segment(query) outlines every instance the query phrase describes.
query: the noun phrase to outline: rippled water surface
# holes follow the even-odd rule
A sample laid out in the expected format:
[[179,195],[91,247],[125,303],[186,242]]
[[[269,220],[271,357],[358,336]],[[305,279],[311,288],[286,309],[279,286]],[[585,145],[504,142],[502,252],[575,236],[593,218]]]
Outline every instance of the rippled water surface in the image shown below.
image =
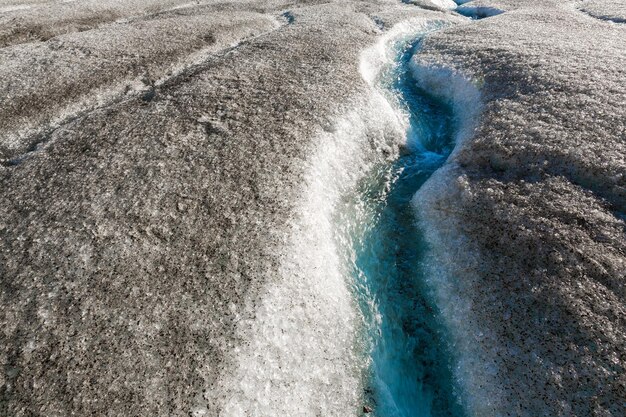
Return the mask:
[[405,112],[410,121],[407,133],[407,149],[396,161],[378,165],[359,186],[357,192],[349,198],[342,222],[350,225],[346,233],[351,244],[350,266],[354,281],[354,291],[365,320],[364,332],[365,348],[370,354],[370,366],[366,376],[366,401],[373,410],[370,415],[381,417],[420,416],[464,416],[455,392],[452,371],[453,362],[445,331],[435,306],[424,283],[426,246],[416,222],[410,201],[416,192],[437,168],[444,163],[453,146],[454,121],[450,107],[417,87],[411,74],[410,61],[420,43],[419,39],[415,41],[398,41],[395,45],[396,57],[380,75],[381,90],[395,106]]

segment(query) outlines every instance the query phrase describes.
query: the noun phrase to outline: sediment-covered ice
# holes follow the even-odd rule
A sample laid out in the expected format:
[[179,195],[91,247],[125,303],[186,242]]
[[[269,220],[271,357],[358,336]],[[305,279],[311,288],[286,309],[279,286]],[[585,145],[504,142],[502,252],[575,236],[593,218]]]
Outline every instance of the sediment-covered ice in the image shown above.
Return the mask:
[[395,155],[405,122],[372,86],[391,35],[418,28],[402,22],[418,17],[467,23],[429,35],[413,64],[421,85],[452,101],[459,126],[458,146],[450,160],[413,200],[432,248],[430,281],[451,331],[459,361],[456,376],[468,399],[470,416],[624,416],[626,395],[624,270],[625,156],[624,26],[596,17],[617,15],[611,1],[480,1],[505,12],[473,23],[440,6],[386,0],[293,2],[273,0],[191,2],[184,0],[78,2],[0,1],[0,153],[0,415],[223,416],[252,415],[351,415],[362,410],[362,357],[357,354],[359,315],[346,282],[331,213],[345,188],[351,187],[375,159]]
[[584,1],[577,5],[581,11],[595,18],[609,22],[621,24],[626,24],[626,3],[619,0],[592,0],[588,1]]
[[383,139],[384,126],[394,122],[393,115],[374,112],[380,103],[367,103],[372,112],[362,114],[356,113],[334,124],[331,133],[321,133],[316,139],[317,150],[311,158],[300,205],[296,207],[297,215],[292,224],[287,252],[283,254],[276,279],[268,281],[257,302],[250,306],[254,310],[253,319],[240,326],[241,337],[246,343],[232,352],[236,364],[235,371],[224,376],[222,383],[227,400],[223,407],[225,415],[240,416],[261,416],[352,415],[357,411],[362,395],[361,371],[366,363],[358,350],[356,337],[359,323],[343,260],[335,239],[334,208],[342,194],[364,173],[367,163],[358,156],[369,153],[362,148],[370,146],[368,138],[378,141]]
[[620,67],[625,65],[623,28],[581,14],[575,2],[542,2],[504,1],[497,4],[507,12],[473,24],[444,30],[428,38],[418,58],[423,65],[451,68],[479,85],[483,103],[478,126],[470,138],[462,142],[447,166],[437,172],[413,200],[433,248],[431,280],[439,290],[440,304],[452,329],[456,329],[460,359],[458,377],[466,388],[473,415],[517,415],[620,416],[626,412],[626,396],[624,352],[626,337],[624,330],[624,241],[624,171],[625,99]]
[[[114,65],[105,84],[99,75],[108,68],[107,56],[150,73],[146,88],[132,89],[123,97],[99,102],[55,123],[22,105],[3,109],[44,132],[24,136],[24,143],[37,144],[25,158],[5,159],[0,171],[1,350],[1,415],[190,415],[308,415],[317,412],[335,415],[358,409],[361,394],[359,364],[351,354],[355,342],[353,306],[338,272],[326,214],[332,207],[335,189],[358,173],[358,164],[349,160],[368,157],[359,146],[379,155],[391,149],[371,147],[370,138],[392,138],[380,130],[398,121],[385,115],[358,69],[362,50],[376,42],[381,29],[418,15],[445,19],[445,14],[393,2],[338,2],[288,8],[291,24],[274,25],[286,11],[283,3],[258,2],[247,29],[247,3],[213,3],[163,12],[111,3],[111,8],[125,7],[122,20],[72,26],[89,2],[78,2],[70,19],[65,8],[32,7],[38,12],[15,11],[3,52],[17,59],[2,62],[3,68],[22,67],[23,71],[7,71],[5,100],[11,103],[18,83],[40,87],[38,99],[70,109],[97,85],[106,90],[126,81],[128,74]],[[195,36],[209,35],[238,42],[237,47],[207,51],[197,59],[185,59],[198,45],[183,37],[187,30]],[[46,37],[20,37],[39,23],[48,31]],[[178,38],[180,50],[164,53],[169,63],[153,61]],[[138,28],[162,28],[150,34],[149,50]],[[213,18],[237,24],[230,28],[219,22],[219,33],[211,26]],[[174,61],[182,65],[169,77],[166,69]],[[64,76],[54,77],[54,64],[64,66]],[[123,56],[124,42],[138,46]],[[95,36],[103,41],[85,46],[85,40]],[[0,140],[8,148],[12,137],[2,134]],[[59,113],[53,104],[42,110]],[[364,134],[363,123],[374,130]],[[64,87],[69,92],[54,99]]]
[[[11,98],[0,108],[0,158],[3,162],[18,161],[39,144],[45,142],[45,136],[52,130],[84,113],[126,98],[130,95],[150,97],[154,88],[179,74],[183,70],[246,39],[263,34],[280,26],[277,18],[263,14],[242,11],[236,14],[203,10],[189,16],[162,14],[159,18],[147,19],[59,36],[44,43],[36,42],[16,45],[0,49],[0,95]],[[154,38],[162,38],[163,42],[154,43]]]

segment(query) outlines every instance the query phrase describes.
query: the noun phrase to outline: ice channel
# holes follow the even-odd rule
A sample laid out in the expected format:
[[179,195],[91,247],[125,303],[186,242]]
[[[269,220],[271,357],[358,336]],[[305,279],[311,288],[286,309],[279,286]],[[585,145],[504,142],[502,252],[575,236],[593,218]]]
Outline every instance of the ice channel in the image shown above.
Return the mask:
[[351,242],[346,250],[353,282],[353,293],[358,302],[364,321],[362,333],[364,354],[369,356],[365,377],[364,411],[378,417],[464,416],[463,407],[454,380],[454,361],[445,327],[429,288],[425,283],[427,246],[415,219],[411,200],[425,182],[446,160],[453,148],[457,126],[451,105],[420,88],[414,77],[414,71],[420,71],[410,63],[420,45],[423,34],[415,38],[402,38],[391,43],[394,58],[383,67],[377,78],[380,90],[395,109],[403,113],[407,122],[407,145],[396,160],[377,164],[358,185],[354,193],[345,200],[337,222],[345,226],[343,242]]

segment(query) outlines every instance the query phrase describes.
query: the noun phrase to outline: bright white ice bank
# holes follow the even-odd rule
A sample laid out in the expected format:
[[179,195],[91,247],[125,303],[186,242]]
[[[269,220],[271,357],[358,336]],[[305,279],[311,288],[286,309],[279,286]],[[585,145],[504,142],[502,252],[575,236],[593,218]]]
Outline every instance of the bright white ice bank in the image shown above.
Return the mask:
[[312,141],[315,145],[308,162],[305,182],[282,259],[279,276],[268,284],[257,300],[249,300],[252,320],[239,322],[239,337],[247,342],[233,352],[230,360],[235,366],[235,372],[224,376],[220,390],[210,393],[221,406],[224,416],[345,416],[356,415],[363,405],[363,371],[369,364],[362,338],[363,318],[353,295],[348,266],[353,262],[354,252],[339,232],[343,226],[337,224],[337,208],[343,196],[353,191],[358,181],[364,177],[373,165],[398,154],[398,146],[405,141],[407,115],[388,99],[378,86],[378,77],[382,69],[391,64],[397,53],[392,47],[400,40],[413,38],[418,34],[433,29],[434,22],[424,19],[417,19],[392,27],[378,43],[363,53],[360,68],[367,85],[365,97],[355,102],[352,111]]

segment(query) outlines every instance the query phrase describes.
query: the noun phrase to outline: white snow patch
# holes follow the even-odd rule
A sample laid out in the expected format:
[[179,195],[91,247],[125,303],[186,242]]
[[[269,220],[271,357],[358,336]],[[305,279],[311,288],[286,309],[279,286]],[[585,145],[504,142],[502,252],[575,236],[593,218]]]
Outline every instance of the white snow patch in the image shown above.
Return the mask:
[[452,10],[456,8],[457,7],[457,3],[456,3],[452,0],[429,0],[432,4],[443,9],[447,9]]

